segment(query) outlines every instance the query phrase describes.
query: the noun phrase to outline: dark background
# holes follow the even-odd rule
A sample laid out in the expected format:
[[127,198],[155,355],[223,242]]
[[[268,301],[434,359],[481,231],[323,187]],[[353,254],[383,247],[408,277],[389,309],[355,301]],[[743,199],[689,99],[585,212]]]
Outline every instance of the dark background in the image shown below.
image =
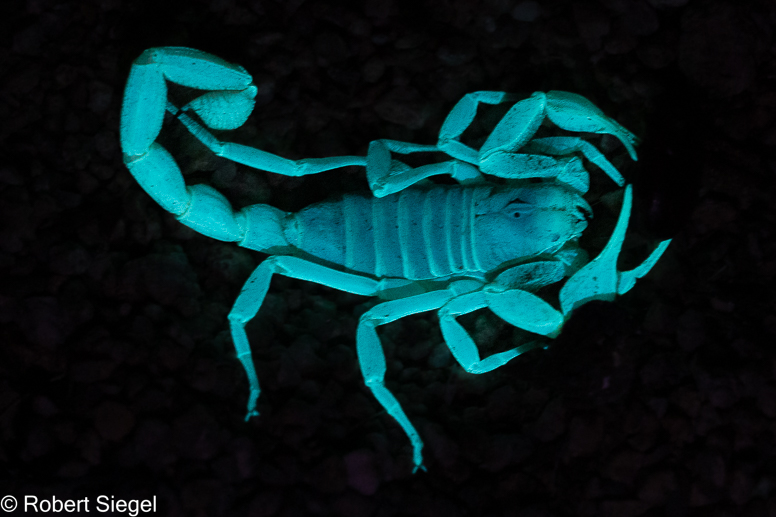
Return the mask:
[[[74,498],[104,494],[127,498],[158,497],[161,515],[520,516],[776,516],[776,410],[774,197],[776,101],[772,3],[698,0],[413,1],[321,2],[256,0],[175,2],[12,0],[2,2],[0,67],[0,495]],[[259,87],[257,108],[245,126],[225,137],[291,158],[365,154],[369,141],[380,137],[433,144],[443,119],[462,94],[478,90],[531,91],[561,89],[582,94],[645,140],[635,165],[612,138],[592,138],[635,184],[634,242],[624,254],[639,255],[658,238],[676,238],[654,270],[616,303],[593,303],[577,310],[559,339],[487,375],[469,375],[451,360],[433,313],[410,317],[379,329],[389,364],[387,381],[425,441],[426,473],[411,474],[411,451],[405,435],[365,388],[354,353],[357,320],[373,301],[277,276],[262,309],[248,329],[262,388],[258,418],[243,422],[247,383],[233,350],[226,316],[243,283],[264,256],[195,234],[155,205],[122,164],[117,133],[122,92],[131,63],[146,47],[188,45],[245,66]],[[338,193],[367,189],[363,169],[349,168],[299,180],[256,171],[212,157],[170,120],[159,137],[178,160],[190,184],[207,180],[240,206],[261,201],[291,211]],[[464,319],[484,353],[511,348],[521,334],[485,310]]]

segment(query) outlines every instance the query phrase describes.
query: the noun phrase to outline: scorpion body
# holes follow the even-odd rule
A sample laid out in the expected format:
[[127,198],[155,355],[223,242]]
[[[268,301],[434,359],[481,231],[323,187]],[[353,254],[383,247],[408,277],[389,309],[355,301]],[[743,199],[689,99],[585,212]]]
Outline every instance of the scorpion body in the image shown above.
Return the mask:
[[[438,186],[405,190],[382,198],[347,193],[339,200],[315,204],[291,216],[284,232],[289,242],[299,250],[352,271],[367,274],[379,278],[401,278],[409,280],[441,280],[457,277],[485,278],[485,274],[499,271],[508,265],[544,254],[550,255],[580,235],[587,225],[583,212],[578,207],[589,208],[583,198],[561,186],[539,186],[518,188]],[[504,240],[495,232],[496,228],[520,237]],[[576,204],[558,201],[576,197]],[[532,204],[524,198],[549,205]]]
[[[578,137],[533,138],[545,118],[564,130],[611,134],[620,140],[634,160],[637,138],[583,97],[566,92],[538,92],[523,101],[503,92],[474,92],[463,97],[446,118],[435,146],[385,140],[371,141],[367,157],[345,156],[292,161],[245,145],[220,141],[202,125],[222,131],[243,125],[253,108],[256,88],[246,70],[203,52],[187,48],[167,47],[146,50],[132,65],[124,96],[120,131],[124,162],[143,189],[181,222],[206,236],[270,254],[249,277],[229,314],[231,334],[250,387],[246,420],[255,414],[260,389],[244,325],[258,313],[275,273],[378,299],[382,300],[360,317],[356,338],[358,359],[366,384],[383,407],[399,423],[412,443],[415,471],[422,467],[422,440],[392,393],[384,385],[386,362],[375,327],[421,312],[437,310],[443,337],[454,358],[468,373],[487,373],[539,344],[536,340],[481,359],[477,346],[456,317],[486,307],[509,323],[540,336],[557,337],[574,308],[593,300],[611,300],[627,291],[651,269],[671,241],[663,241],[637,268],[622,273],[616,266],[628,223],[632,199],[630,184],[626,186],[617,223],[606,247],[591,261],[577,242],[593,212],[583,197],[590,181],[579,154],[597,166],[621,187],[624,178],[594,146]],[[206,184],[187,186],[174,159],[157,141],[167,110],[213,153],[247,166],[289,176],[301,176],[352,165],[365,167],[372,194],[348,194],[289,213],[265,204],[250,205],[236,212],[224,196]],[[516,101],[477,151],[461,142],[460,136],[476,115],[478,103],[495,104]],[[166,81],[208,91],[180,109],[167,101]],[[391,156],[419,152],[444,152],[450,160],[412,168]],[[559,293],[559,310],[535,294],[539,289],[568,277]],[[449,174],[459,184],[442,186],[424,181],[435,174]],[[491,183],[485,174],[505,179],[503,184]]]

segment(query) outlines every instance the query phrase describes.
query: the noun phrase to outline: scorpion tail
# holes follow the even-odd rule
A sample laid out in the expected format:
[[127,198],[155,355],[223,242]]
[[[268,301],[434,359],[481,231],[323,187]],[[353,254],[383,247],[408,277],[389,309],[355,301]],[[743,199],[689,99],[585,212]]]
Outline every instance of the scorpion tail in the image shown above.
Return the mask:
[[235,212],[226,198],[212,187],[202,184],[187,187],[180,169],[170,153],[155,141],[161,130],[165,109],[177,114],[178,110],[167,102],[166,80],[189,87],[211,90],[185,107],[198,113],[208,125],[221,129],[236,127],[242,124],[253,108],[253,98],[256,92],[250,75],[243,69],[204,52],[180,47],[164,47],[147,50],[134,62],[126,85],[121,112],[120,136],[124,162],[143,189],[161,206],[175,216],[179,221],[204,235],[261,251],[275,247],[288,245],[284,236],[283,223],[286,213],[266,205],[253,205]]
[[264,252],[270,249],[275,249],[290,246],[285,237],[285,221],[288,214],[271,206],[262,204],[250,205],[238,211],[234,211],[228,199],[222,194],[208,185],[202,184],[187,186],[179,168],[170,154],[160,145],[154,142],[143,155],[125,161],[126,165],[141,186],[158,204],[171,213],[183,224],[202,234],[222,241],[236,242],[241,246]]

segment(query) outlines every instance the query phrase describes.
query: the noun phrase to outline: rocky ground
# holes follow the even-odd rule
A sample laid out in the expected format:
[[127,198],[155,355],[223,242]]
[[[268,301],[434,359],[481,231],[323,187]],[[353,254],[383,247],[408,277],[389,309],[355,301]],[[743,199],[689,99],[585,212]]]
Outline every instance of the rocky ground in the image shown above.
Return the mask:
[[[774,188],[776,132],[775,8],[770,2],[659,0],[444,0],[341,2],[197,0],[189,2],[11,0],[0,6],[0,200],[0,495],[70,498],[105,495],[134,500],[157,496],[160,515],[341,516],[600,516],[605,517],[776,516],[776,410]],[[247,387],[232,346],[226,316],[249,273],[266,256],[198,235],[175,221],[142,191],[122,163],[117,134],[122,93],[131,62],[146,48],[166,45],[193,46],[242,65],[252,74],[259,90],[256,110],[243,128],[224,136],[292,159],[366,153],[368,142],[381,137],[432,144],[447,113],[463,94],[481,89],[530,93],[558,89],[579,92],[645,140],[633,165],[614,138],[591,137],[634,184],[636,202],[630,239],[622,260],[636,262],[657,239],[675,238],[654,270],[616,303],[591,303],[576,311],[559,338],[487,375],[467,375],[444,347],[435,314],[417,315],[380,328],[388,363],[387,382],[424,438],[427,472],[412,475],[410,443],[364,386],[355,355],[356,321],[375,301],[276,276],[263,307],[247,328],[262,386],[258,418],[243,422]],[[249,169],[211,156],[170,119],[159,138],[180,163],[188,183],[209,182],[239,206],[260,202],[291,211],[342,192],[368,189],[363,169],[354,167],[306,178],[289,178]],[[525,336],[485,310],[463,319],[485,354],[510,348]],[[604,196],[593,205],[599,220],[612,220],[617,200]],[[609,236],[603,229],[587,238],[592,250]],[[181,89],[170,92],[178,101],[192,94]]]

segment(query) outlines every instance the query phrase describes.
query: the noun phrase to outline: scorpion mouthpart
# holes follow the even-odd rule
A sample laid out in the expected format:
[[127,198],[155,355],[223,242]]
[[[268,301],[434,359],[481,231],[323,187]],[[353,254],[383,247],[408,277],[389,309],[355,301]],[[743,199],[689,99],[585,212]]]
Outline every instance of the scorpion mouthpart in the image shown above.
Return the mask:
[[580,210],[583,214],[586,219],[593,219],[593,211],[591,207],[587,201],[581,198],[577,201],[576,208]]

